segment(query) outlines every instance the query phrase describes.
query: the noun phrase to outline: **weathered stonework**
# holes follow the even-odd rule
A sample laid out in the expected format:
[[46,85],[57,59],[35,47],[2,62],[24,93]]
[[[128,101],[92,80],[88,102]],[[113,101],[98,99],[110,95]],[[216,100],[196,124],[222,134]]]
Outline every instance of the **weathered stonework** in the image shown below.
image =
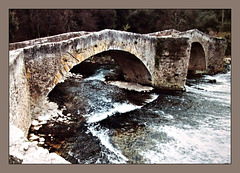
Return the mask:
[[[159,32],[151,33],[148,35],[153,36],[171,38],[179,38],[184,37],[189,39],[189,43],[191,48],[191,50],[194,45],[194,43],[199,43],[201,46],[203,50],[206,67],[202,71],[208,74],[214,74],[223,70],[223,59],[227,45],[225,39],[212,37],[195,29],[189,30],[185,32],[180,32],[176,30],[172,29],[172,30],[161,31]],[[191,51],[190,54],[189,56],[191,56]]]
[[9,148],[9,153],[10,157],[14,157],[17,160],[22,161],[19,163],[24,164],[69,164],[71,163],[67,161],[55,153],[51,153],[46,149],[37,146],[37,143],[33,142],[29,142],[21,130],[10,123],[10,129]]
[[[129,81],[152,86],[156,88],[174,90],[184,90],[188,71],[189,70],[196,72],[200,71],[211,74],[219,72],[223,69],[223,58],[226,47],[226,41],[223,39],[213,38],[197,30],[190,30],[185,32],[181,32],[174,30],[169,30],[147,34],[138,34],[120,31],[110,30],[107,29],[99,32],[77,32],[69,33],[11,44],[9,46],[10,51],[9,56],[9,110],[10,132],[12,127],[16,128],[23,133],[20,141],[10,141],[10,151],[15,151],[20,152],[21,159],[25,157],[26,153],[20,148],[23,143],[27,143],[34,148],[41,155],[43,150],[34,145],[27,142],[25,138],[27,134],[32,120],[36,118],[35,113],[40,110],[43,102],[51,90],[60,82],[64,80],[68,71],[76,65],[93,56],[100,53],[108,53],[119,64],[123,71],[125,80]],[[38,162],[68,163],[61,158],[56,157],[48,153],[44,153],[44,159]],[[10,134],[10,138],[14,139],[14,132]],[[28,162],[26,157],[24,162]]]
[[188,68],[189,54],[190,49],[188,39],[186,38],[165,38],[163,39],[159,38],[156,43],[155,67],[154,81],[153,83],[155,87],[165,89],[180,90],[184,90],[184,85],[185,85]]
[[63,80],[67,72],[76,65],[93,56],[100,53],[107,53],[118,62],[123,71],[125,79],[129,81],[153,86],[157,88],[175,90],[184,90],[188,70],[199,71],[206,73],[217,73],[223,69],[223,58],[226,47],[226,41],[223,39],[213,38],[197,30],[190,30],[185,32],[181,32],[174,30],[169,30],[147,34],[138,34],[107,29],[99,32],[79,32],[69,33],[17,43],[10,44],[10,121],[26,133],[30,124],[31,118],[34,118],[34,107],[41,102],[56,85],[58,83]]
[[27,79],[26,71],[24,61],[24,57],[22,51],[17,51],[12,54],[10,52],[9,63],[9,100],[10,98],[9,105],[9,122],[17,127],[22,130],[26,136],[31,123],[30,104],[30,98],[29,85]]

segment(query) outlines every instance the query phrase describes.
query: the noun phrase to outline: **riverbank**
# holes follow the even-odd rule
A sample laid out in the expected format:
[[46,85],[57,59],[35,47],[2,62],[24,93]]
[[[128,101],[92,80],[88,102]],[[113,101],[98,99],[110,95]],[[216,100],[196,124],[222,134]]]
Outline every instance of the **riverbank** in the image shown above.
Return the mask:
[[[51,120],[54,122],[59,122],[59,126],[49,123],[49,127],[55,127],[51,129],[56,132],[59,132],[59,136],[53,135],[45,131],[47,135],[40,136],[33,135],[30,131],[29,138],[33,141],[31,142],[26,138],[25,138],[22,132],[17,128],[11,125],[10,126],[10,151],[9,149],[10,158],[9,162],[12,163],[33,164],[37,163],[42,164],[69,164],[70,162],[65,160],[57,154],[61,146],[61,142],[63,142],[67,139],[63,138],[63,139],[57,137],[62,136],[68,137],[72,140],[75,140],[75,138],[71,138],[70,134],[75,134],[77,129],[79,133],[83,133],[77,138],[79,148],[80,142],[85,141],[81,146],[85,151],[79,153],[78,158],[84,160],[87,155],[86,151],[92,152],[94,157],[100,157],[100,153],[99,140],[97,140],[97,136],[101,135],[101,133],[93,135],[91,133],[85,134],[85,131],[87,131],[86,127],[82,126],[86,120],[83,118],[78,119],[77,116],[79,112],[76,109],[75,116],[73,116],[74,113],[69,114],[65,108],[58,109],[59,105],[52,102],[47,101],[43,104],[43,108],[39,110],[38,115],[39,113],[38,121],[32,121],[32,128],[41,128],[45,125],[47,121]],[[96,82],[92,85],[89,83],[83,86],[89,86],[89,88],[93,87],[101,89],[102,82]],[[110,121],[113,127],[118,124],[118,120],[113,117],[108,119],[106,122]],[[140,104],[136,101],[139,97],[134,93],[128,98],[134,98],[130,100],[136,104]],[[66,154],[64,158],[68,158],[73,163],[78,163],[77,159]],[[129,123],[130,120],[125,120],[121,119],[121,123],[124,124]],[[95,61],[91,62],[97,66],[102,65],[101,62],[97,63]],[[79,76],[75,76],[75,78],[80,81],[84,80]],[[101,106],[106,106],[108,104],[108,100],[103,100],[106,102]],[[46,143],[50,149],[45,149],[43,148]],[[68,107],[68,112],[71,108],[74,112],[74,107],[72,109],[70,104]],[[69,145],[65,145],[63,149],[68,149]],[[75,104],[76,99],[69,99]],[[96,90],[96,95],[100,97],[102,94],[97,94],[98,90]],[[131,151],[125,151],[126,154],[131,154]],[[122,142],[114,138],[112,140],[118,142]],[[125,148],[124,143],[118,145]],[[95,126],[90,130],[96,130]],[[231,63],[228,58],[227,64]],[[73,124],[77,122],[78,126]],[[101,111],[101,107],[97,108]],[[39,145],[43,145],[43,147],[39,147]],[[66,124],[65,127],[61,125]],[[97,161],[93,159],[92,162]],[[133,118],[139,118],[137,116]],[[109,123],[105,123],[106,126]],[[133,155],[136,157],[139,155]],[[76,106],[76,104],[71,105]],[[134,134],[131,132],[132,136]],[[126,84],[126,88],[128,88]],[[86,159],[86,163],[88,162]]]
[[9,144],[9,163],[12,164],[69,164],[71,163],[67,161],[55,153],[50,153],[48,150],[38,146],[36,142],[31,142],[26,138],[21,130],[13,125],[10,124],[10,132],[9,137],[10,135]]

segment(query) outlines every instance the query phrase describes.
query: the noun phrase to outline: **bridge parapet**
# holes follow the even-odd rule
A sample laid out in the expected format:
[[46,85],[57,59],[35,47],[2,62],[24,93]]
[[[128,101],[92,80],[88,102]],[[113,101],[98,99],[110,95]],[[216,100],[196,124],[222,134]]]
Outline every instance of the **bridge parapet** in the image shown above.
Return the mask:
[[[69,33],[22,42],[10,44],[10,51],[9,55],[10,67],[10,118],[14,124],[20,124],[24,121],[29,122],[29,116],[32,112],[37,104],[41,102],[55,86],[58,83],[64,80],[67,72],[76,65],[90,57],[103,52],[109,52],[112,57],[120,64],[125,74],[125,79],[131,81],[144,84],[151,85],[157,88],[176,90],[184,90],[188,71],[191,66],[191,70],[201,70],[207,73],[215,73],[222,70],[223,55],[226,47],[225,40],[210,37],[196,30],[192,30],[184,32],[180,32],[176,30],[170,30],[147,34],[140,34],[106,29],[98,32],[79,32]],[[25,123],[25,126],[16,126],[25,131],[29,127],[29,123]],[[17,114],[23,118],[16,118]],[[21,104],[20,97],[24,100]],[[19,88],[23,88],[22,92]],[[30,119],[35,117],[30,116]],[[204,61],[204,63],[199,62]]]
[[39,38],[25,41],[13,43],[9,44],[9,51],[14,50],[22,48],[27,48],[25,47],[32,46],[46,43],[55,42],[59,42],[61,41],[70,39],[75,37],[79,37],[83,35],[85,35],[90,33],[92,32],[81,31],[79,32],[75,32],[65,33],[57,35],[46,37]]
[[204,51],[205,60],[206,62],[206,66],[205,73],[210,74],[214,74],[219,72],[223,70],[223,59],[225,54],[226,46],[227,48],[227,43],[226,39],[222,38],[220,38],[212,37],[196,29],[192,29],[184,32],[182,32],[175,36],[179,37],[184,36],[184,37],[188,37],[190,40],[191,44],[196,42],[201,44],[202,47]]
[[[208,74],[214,74],[218,72],[223,70],[223,59],[227,45],[226,39],[222,38],[220,38],[212,37],[196,29],[192,29],[187,31],[181,32],[174,29],[170,29],[170,30],[161,31],[153,33],[148,34],[148,35],[153,36],[155,36],[159,38],[165,38],[163,37],[170,38],[181,38],[186,37],[184,38],[189,38],[189,42],[192,49],[192,44],[195,43],[199,43],[202,47],[204,55],[205,63],[205,69],[201,71]],[[200,52],[202,51],[200,50],[196,50]],[[191,53],[190,51],[190,55],[191,57]]]

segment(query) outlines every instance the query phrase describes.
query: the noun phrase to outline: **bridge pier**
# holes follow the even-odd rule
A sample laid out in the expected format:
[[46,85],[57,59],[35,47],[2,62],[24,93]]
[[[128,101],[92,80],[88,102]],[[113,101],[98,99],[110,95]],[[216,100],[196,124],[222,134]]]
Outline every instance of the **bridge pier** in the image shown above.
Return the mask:
[[197,30],[190,30],[185,32],[181,32],[174,30],[170,30],[147,34],[138,34],[120,31],[108,30],[109,29],[97,32],[85,32],[69,33],[17,43],[10,44],[10,122],[18,127],[27,134],[31,119],[34,119],[34,107],[40,103],[57,84],[65,78],[65,74],[74,66],[94,55],[103,52],[109,52],[112,56],[119,64],[125,74],[125,79],[131,81],[143,84],[151,85],[159,89],[178,90],[185,90],[185,86],[188,70],[200,70],[212,74],[219,72],[223,69],[223,58],[226,47],[226,41],[223,39],[209,37],[205,34]]
[[154,80],[153,85],[157,88],[161,89],[176,90],[185,90],[185,86],[188,69],[189,56],[190,52],[190,48],[189,39],[187,38],[157,38],[156,44],[155,65]]

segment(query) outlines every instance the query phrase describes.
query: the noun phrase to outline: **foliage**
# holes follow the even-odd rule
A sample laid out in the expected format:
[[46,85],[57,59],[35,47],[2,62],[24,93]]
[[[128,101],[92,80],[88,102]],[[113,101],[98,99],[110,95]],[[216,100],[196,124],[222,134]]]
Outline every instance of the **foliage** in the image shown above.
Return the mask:
[[219,31],[219,25],[220,23],[218,19],[217,21],[217,17],[216,13],[213,12],[215,11],[203,10],[205,11],[201,11],[196,19],[196,23],[197,29],[198,27],[201,31],[206,32],[210,31],[211,30],[215,31]]
[[19,27],[18,28],[19,23],[17,17],[15,16],[15,12],[11,11],[9,13],[9,39],[11,43],[14,39],[14,36]]
[[141,10],[132,10],[128,16],[127,15],[127,20],[129,24],[132,27],[128,30],[132,32],[144,33],[148,33],[152,31],[154,27],[154,15],[153,10],[139,9]]
[[75,21],[76,25],[73,30],[76,31],[82,30],[85,31],[93,31],[97,30],[97,18],[96,18],[91,10],[75,10],[74,12],[73,10],[74,16],[75,17],[71,20]]
[[185,10],[175,9],[171,9],[169,10],[165,10],[161,13],[159,15],[157,24],[157,28],[158,28],[162,30],[169,29],[175,29],[181,31],[190,29],[195,28],[194,25],[194,20],[196,16],[196,11],[194,10]]
[[116,12],[115,10],[107,9],[105,10],[94,10],[92,11],[94,16],[96,17],[97,23],[97,30],[100,30],[108,28],[109,29],[115,29],[116,27]]
[[217,32],[222,31],[227,32],[231,31],[231,9],[11,9],[9,15],[9,22],[10,42],[21,41],[68,32],[75,31],[96,31],[108,28],[111,29],[123,30],[138,33],[149,33],[169,29],[175,29],[181,31],[195,28],[207,33],[211,31]]
[[124,25],[126,26],[123,26],[123,31],[126,31],[130,29],[132,27],[128,24]]

